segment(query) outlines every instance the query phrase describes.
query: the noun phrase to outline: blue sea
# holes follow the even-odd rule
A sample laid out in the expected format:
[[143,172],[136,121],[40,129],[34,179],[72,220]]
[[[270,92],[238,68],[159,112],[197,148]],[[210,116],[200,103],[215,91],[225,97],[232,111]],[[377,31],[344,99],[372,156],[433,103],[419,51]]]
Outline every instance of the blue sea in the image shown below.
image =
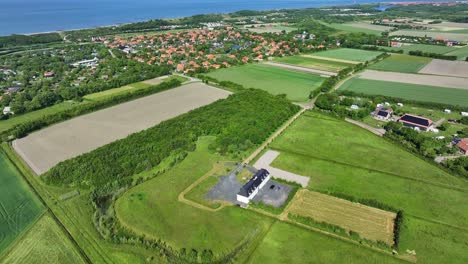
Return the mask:
[[[196,14],[217,13],[224,13],[242,10],[264,10],[286,8],[296,8],[338,5],[346,5],[356,3],[364,3],[375,2],[379,0],[294,0],[0,0],[0,35],[19,34],[86,28],[124,23],[135,22],[158,18],[168,18],[188,16]],[[391,0],[380,0],[382,2]]]

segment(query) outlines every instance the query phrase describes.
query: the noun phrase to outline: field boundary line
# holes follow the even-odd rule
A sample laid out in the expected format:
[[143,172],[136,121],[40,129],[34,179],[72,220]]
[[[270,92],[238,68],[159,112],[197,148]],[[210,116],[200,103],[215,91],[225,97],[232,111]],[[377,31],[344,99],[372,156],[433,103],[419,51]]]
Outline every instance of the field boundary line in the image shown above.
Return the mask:
[[[92,262],[88,256],[71,234],[65,226],[56,215],[37,189],[35,185],[31,183],[29,179],[25,175],[23,170],[29,170],[32,174],[31,168],[26,164],[24,162],[15,152],[14,148],[10,145],[6,146],[2,144],[0,148],[2,152],[3,152],[20,174],[30,187],[36,196],[40,201],[46,209],[45,211],[50,213],[50,214],[54,220],[77,250],[79,254],[85,262],[85,263],[92,264]],[[10,155],[15,155],[19,162],[21,167],[15,162],[15,159]],[[3,148],[7,148],[11,151],[7,151]],[[23,167],[23,169],[20,168]]]
[[298,152],[292,150],[288,150],[276,147],[270,147],[271,149],[276,150],[282,152],[291,153],[291,154],[309,158],[328,162],[346,166],[361,169],[380,173],[395,177],[401,178],[414,181],[419,182],[438,187],[462,192],[464,193],[468,193],[468,189],[460,188],[440,183],[436,183],[423,180],[401,175],[394,173],[382,171],[370,168],[363,167],[343,162],[315,156]]
[[415,218],[422,221],[426,221],[431,223],[436,224],[442,225],[447,227],[457,229],[466,232],[468,232],[468,228],[457,226],[447,223],[435,220],[432,219],[419,216],[408,213],[405,213],[411,217]]

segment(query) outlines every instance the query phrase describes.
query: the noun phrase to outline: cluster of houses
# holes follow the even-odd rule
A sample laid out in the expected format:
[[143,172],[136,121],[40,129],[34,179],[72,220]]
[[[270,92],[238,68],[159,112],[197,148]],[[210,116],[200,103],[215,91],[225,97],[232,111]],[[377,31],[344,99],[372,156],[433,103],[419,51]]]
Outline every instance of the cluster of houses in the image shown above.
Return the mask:
[[[253,32],[238,30],[228,26],[220,29],[212,30],[205,29],[155,35],[142,35],[125,38],[117,36],[113,40],[104,42],[109,48],[127,50],[127,58],[152,65],[168,65],[180,73],[201,72],[208,70],[228,67],[232,65],[243,64],[253,61],[260,61],[271,56],[286,56],[299,53],[299,45],[303,48],[315,49],[315,47],[306,43],[299,44],[295,41],[287,38],[282,39],[264,36]],[[282,32],[278,32],[276,36],[281,36]]]

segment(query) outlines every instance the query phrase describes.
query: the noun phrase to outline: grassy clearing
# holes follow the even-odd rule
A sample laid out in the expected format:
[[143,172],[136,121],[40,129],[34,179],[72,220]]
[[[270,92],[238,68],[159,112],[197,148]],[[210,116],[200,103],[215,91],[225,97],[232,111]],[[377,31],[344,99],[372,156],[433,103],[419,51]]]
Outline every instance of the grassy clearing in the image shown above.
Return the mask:
[[64,234],[57,224],[49,214],[45,214],[34,226],[8,254],[0,263],[19,264],[26,264],[33,263],[37,264],[56,263],[85,263],[75,248]]
[[387,255],[362,247],[358,245],[343,241],[289,224],[280,222],[276,222],[252,255],[247,263],[331,263],[403,263],[402,261]]
[[465,60],[468,56],[468,46],[466,46],[462,48],[458,48],[450,52],[446,53],[446,55],[458,56],[458,60]]
[[388,47],[388,49],[391,49],[397,51],[402,49],[405,53],[409,53],[411,51],[415,51],[419,50],[419,51],[443,54],[450,52],[456,49],[457,48],[452,47],[435,45],[419,44],[413,44],[409,45],[405,45],[401,47]]
[[349,231],[357,232],[361,237],[375,241],[383,241],[389,245],[393,245],[393,232],[394,220],[397,214],[362,205],[316,192],[306,191],[299,193],[300,197],[291,205],[289,213],[305,217],[309,217],[319,222],[324,222],[342,227]]
[[10,245],[32,225],[42,213],[44,211],[44,207],[32,192],[29,187],[20,174],[4,154],[0,150],[0,235],[0,253],[7,249]]
[[299,56],[289,56],[275,59],[275,61],[282,63],[290,64],[309,68],[323,70],[327,71],[338,72],[343,69],[348,67],[352,67],[354,65],[348,63],[333,61],[325,60],[314,58],[302,56],[298,55]]
[[[451,230],[437,235],[439,241],[451,240],[458,249],[468,243],[468,198],[467,194],[468,182],[461,178],[453,176],[407,152],[401,148],[358,127],[348,123],[312,112],[308,112],[302,116],[283,134],[272,143],[271,147],[280,151],[281,155],[273,162],[272,166],[295,173],[312,177],[308,188],[315,190],[347,194],[357,198],[370,199],[404,210],[406,216],[418,218],[425,224],[415,225],[402,234],[403,243],[400,247],[400,253],[418,248],[417,255],[424,259],[434,255],[431,248],[437,246],[420,235],[428,230],[425,225],[435,225],[434,228]],[[450,250],[444,253],[445,262],[458,262],[458,252]],[[452,236],[452,232],[462,232],[457,237]]]
[[339,89],[342,90],[348,90],[353,92],[374,95],[381,95],[420,101],[440,103],[463,106],[468,106],[468,89],[458,89],[432,86],[393,82],[353,78],[344,83]]
[[223,157],[212,153],[208,149],[209,144],[214,141],[214,137],[204,137],[199,140],[197,150],[189,154],[183,161],[167,172],[128,191],[116,203],[116,214],[123,225],[137,233],[165,241],[175,248],[185,248],[210,249],[216,254],[229,252],[245,238],[266,230],[271,225],[271,220],[255,213],[236,207],[228,207],[216,212],[211,212],[196,208],[178,201],[178,195],[197,179],[209,172],[215,163]]
[[382,54],[382,52],[372,51],[361,50],[355,49],[342,48],[338,49],[335,49],[323,51],[315,53],[312,54],[312,55],[326,58],[339,59],[360,62],[364,62],[369,61],[375,59],[378,55]]
[[[375,29],[359,27],[352,24],[348,24],[330,23],[324,23],[325,25],[336,29],[342,31],[353,33],[364,33],[369,34],[376,35],[380,36],[381,34],[384,30],[379,30],[375,28]],[[390,28],[391,27],[387,28],[390,29]]]
[[369,68],[374,70],[391,71],[395,72],[412,73],[417,73],[433,59],[429,58],[413,56],[398,54],[393,54],[393,55],[377,63],[370,66]]
[[242,85],[248,88],[255,88],[267,91],[275,95],[282,94],[286,94],[287,98],[293,101],[306,101],[311,91],[317,89],[325,79],[318,75],[283,69],[282,68],[255,64],[243,65],[245,66],[227,68],[212,72],[209,73],[208,76],[221,80],[231,81]]

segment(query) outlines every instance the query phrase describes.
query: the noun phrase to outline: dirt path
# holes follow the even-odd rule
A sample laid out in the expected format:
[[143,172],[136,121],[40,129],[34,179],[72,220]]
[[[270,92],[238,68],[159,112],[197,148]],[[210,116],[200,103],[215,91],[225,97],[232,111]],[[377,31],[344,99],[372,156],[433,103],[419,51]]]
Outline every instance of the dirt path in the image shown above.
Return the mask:
[[347,63],[352,64],[359,64],[360,62],[348,60],[338,59],[325,57],[310,55],[303,55],[301,56],[312,58],[324,60],[339,62]]
[[381,137],[386,133],[385,129],[378,129],[370,126],[366,124],[349,118],[345,118],[345,122],[346,121],[350,123],[354,124],[371,132]]
[[329,76],[336,76],[337,74],[338,73],[323,70],[306,67],[289,64],[284,63],[270,62],[266,62],[263,64],[276,67],[279,67],[292,70],[300,71],[308,73],[324,75]]

